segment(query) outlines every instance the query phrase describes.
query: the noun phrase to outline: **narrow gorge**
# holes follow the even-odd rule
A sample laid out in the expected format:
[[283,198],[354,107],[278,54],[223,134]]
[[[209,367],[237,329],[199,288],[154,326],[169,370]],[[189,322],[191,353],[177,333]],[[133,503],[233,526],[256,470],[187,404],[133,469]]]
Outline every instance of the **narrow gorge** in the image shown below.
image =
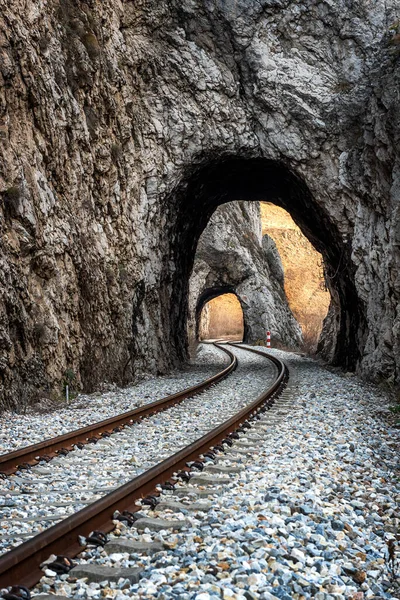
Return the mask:
[[189,286],[189,303],[188,334],[189,344],[193,345],[198,338],[199,322],[201,312],[206,303],[212,299],[228,293],[235,294],[242,308],[244,325],[243,341],[250,343],[265,343],[267,330],[271,330],[273,344],[298,349],[302,341],[301,330],[288,305],[284,289],[284,273],[282,263],[274,241],[268,235],[262,236],[260,207],[258,203],[234,202],[218,207],[199,240]]

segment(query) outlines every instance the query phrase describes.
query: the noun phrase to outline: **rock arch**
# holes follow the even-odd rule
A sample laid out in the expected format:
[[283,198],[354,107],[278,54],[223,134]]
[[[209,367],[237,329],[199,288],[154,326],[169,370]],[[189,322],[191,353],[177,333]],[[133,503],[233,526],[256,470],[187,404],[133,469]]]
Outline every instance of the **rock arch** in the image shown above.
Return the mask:
[[[176,258],[178,284],[175,278],[173,295],[178,301],[175,305],[180,311],[176,316],[177,332],[184,330],[184,320],[179,317],[186,314],[187,292],[182,285],[182,281],[187,281],[191,270],[197,241],[209,218],[217,206],[239,198],[243,200],[267,200],[281,206],[290,213],[305,235],[322,255],[326,266],[327,282],[332,298],[328,322],[329,328],[325,335],[326,342],[325,351],[334,363],[351,370],[355,369],[361,358],[366,331],[366,306],[357,293],[355,282],[355,266],[351,258],[352,249],[345,236],[341,234],[335,221],[323,205],[317,202],[304,180],[284,163],[260,157],[226,155],[213,158],[204,158],[189,170],[169,200],[175,205],[178,215],[176,226],[174,254]],[[182,342],[175,338],[178,349]]]
[[189,286],[188,335],[190,348],[197,338],[196,323],[196,312],[199,301],[208,290],[231,290],[239,297],[245,317],[245,341],[252,343],[265,340],[266,330],[271,330],[274,342],[292,348],[297,348],[301,341],[301,331],[288,305],[284,289],[284,277],[282,263],[274,241],[268,235],[262,236],[260,208],[259,203],[237,201],[218,206],[199,239]]
[[227,285],[225,286],[204,289],[200,295],[197,302],[195,315],[196,323],[196,340],[199,340],[199,331],[201,315],[203,309],[208,302],[213,299],[228,294],[233,294],[238,300],[242,310],[243,320],[243,341],[247,341],[247,313],[246,308],[240,296],[236,292],[233,286]]

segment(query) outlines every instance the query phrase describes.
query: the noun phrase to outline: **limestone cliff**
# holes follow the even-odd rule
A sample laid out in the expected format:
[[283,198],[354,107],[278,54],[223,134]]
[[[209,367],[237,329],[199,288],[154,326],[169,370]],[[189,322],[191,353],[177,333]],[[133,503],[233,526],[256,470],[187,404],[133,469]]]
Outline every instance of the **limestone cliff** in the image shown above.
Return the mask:
[[197,241],[215,207],[230,200],[267,200],[285,207],[324,257],[333,300],[330,317],[332,336],[324,349],[334,362],[373,377],[399,380],[400,221],[399,216],[399,20],[397,0],[311,1],[302,4],[285,0],[171,0],[86,0],[0,0],[0,392],[3,404],[13,405],[39,388],[58,391],[65,377],[74,377],[89,390],[105,379],[124,382],[141,370],[162,371],[184,359],[188,287]]
[[276,244],[281,258],[285,274],[284,285],[289,306],[302,329],[305,350],[315,351],[322,328],[323,321],[327,314],[330,302],[330,294],[325,288],[322,260],[321,256],[303,235],[288,213],[281,208],[269,203],[261,203],[262,231],[272,237]]
[[291,347],[297,347],[301,340],[301,331],[288,306],[283,285],[284,278],[282,264],[273,240],[267,236],[262,237],[259,203],[234,202],[220,207],[214,213],[200,238],[195,257],[194,267],[190,280],[188,333],[190,342],[194,341],[196,337],[200,312],[206,302],[222,293],[236,293],[242,307],[244,322],[244,341],[251,343],[266,339],[266,330],[272,331],[272,342]]

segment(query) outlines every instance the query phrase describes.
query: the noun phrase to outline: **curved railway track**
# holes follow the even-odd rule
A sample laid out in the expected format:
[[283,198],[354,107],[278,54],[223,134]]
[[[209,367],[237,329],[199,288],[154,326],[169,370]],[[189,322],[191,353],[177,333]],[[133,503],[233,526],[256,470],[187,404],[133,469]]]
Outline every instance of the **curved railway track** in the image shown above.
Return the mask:
[[[34,537],[0,557],[0,588],[16,585],[24,585],[30,587],[37,583],[43,574],[39,566],[51,555],[75,557],[84,549],[79,540],[90,535],[92,531],[111,532],[115,526],[113,519],[116,512],[121,514],[128,510],[127,520],[135,520],[134,513],[140,509],[135,502],[150,493],[154,494],[155,486],[168,483],[173,486],[174,478],[190,479],[190,461],[202,462],[202,456],[211,450],[215,453],[221,450],[224,445],[228,445],[251,425],[249,421],[259,418],[260,414],[268,410],[286,385],[288,378],[288,371],[284,363],[275,357],[253,349],[245,348],[247,352],[252,352],[270,360],[277,368],[277,377],[270,387],[247,406],[223,423],[184,448],[105,496]],[[231,356],[231,364],[222,372],[207,381],[208,387],[216,383],[216,378],[229,369],[233,370],[236,366],[232,353],[225,349]],[[161,401],[144,407],[149,415]],[[194,388],[190,388],[192,396]]]
[[0,475],[9,475],[14,473],[19,469],[37,464],[41,460],[47,460],[60,454],[64,454],[74,449],[75,445],[97,442],[101,438],[118,431],[123,427],[134,423],[144,418],[167,409],[188,398],[198,395],[224,379],[237,368],[237,359],[227,348],[213,344],[228,355],[230,362],[228,366],[213,376],[196,385],[169,396],[135,409],[95,423],[60,436],[48,439],[36,444],[27,446],[6,454],[0,455]]

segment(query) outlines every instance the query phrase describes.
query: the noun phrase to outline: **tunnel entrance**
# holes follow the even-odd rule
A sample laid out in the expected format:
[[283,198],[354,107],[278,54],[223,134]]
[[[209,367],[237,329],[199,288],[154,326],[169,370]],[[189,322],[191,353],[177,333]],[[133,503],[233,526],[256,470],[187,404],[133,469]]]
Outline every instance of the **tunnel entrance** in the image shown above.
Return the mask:
[[243,341],[244,335],[244,316],[240,301],[235,293],[223,293],[203,302],[203,306],[199,311],[197,331],[199,341],[221,339],[232,341]]
[[323,257],[326,283],[331,296],[329,313],[325,323],[325,330],[319,349],[332,364],[340,365],[349,370],[354,370],[358,363],[365,343],[366,331],[365,305],[358,296],[354,282],[355,268],[351,258],[351,242],[338,231],[336,223],[323,204],[313,197],[303,178],[281,162],[258,157],[234,156],[208,157],[192,166],[166,201],[171,211],[171,221],[175,225],[170,237],[173,241],[172,252],[175,267],[170,285],[172,302],[169,315],[171,339],[179,357],[184,360],[187,355],[186,322],[188,311],[188,284],[199,237],[217,206],[234,200],[267,201],[283,208],[289,213],[302,232]]

